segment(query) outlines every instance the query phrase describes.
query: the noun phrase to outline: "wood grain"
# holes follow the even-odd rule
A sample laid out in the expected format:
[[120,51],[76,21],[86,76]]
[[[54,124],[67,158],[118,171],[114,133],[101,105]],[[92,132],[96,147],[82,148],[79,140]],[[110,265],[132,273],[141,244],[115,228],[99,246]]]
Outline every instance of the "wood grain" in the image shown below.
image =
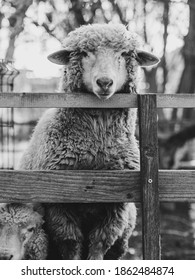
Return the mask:
[[[117,202],[125,201],[130,202],[141,202],[141,196],[140,173],[139,171],[12,171],[0,170],[0,202],[60,202],[64,203],[71,202]],[[195,202],[195,171],[183,170],[178,171],[159,171],[159,197],[161,202],[167,202],[186,201]]]
[[159,171],[159,184],[160,194],[159,192],[160,201],[167,202],[178,202],[176,201],[185,202],[183,201],[194,202],[195,200],[195,170],[182,170],[168,171],[163,170]]
[[143,241],[143,258],[147,260],[155,260],[160,259],[160,221],[159,200],[158,177],[158,148],[157,125],[157,114],[156,99],[156,95],[139,95],[138,101],[139,107],[139,114],[140,148],[140,164],[141,170],[140,175],[141,179],[142,201],[142,227],[143,235],[142,233]]
[[[39,108],[62,107],[87,108],[87,107],[94,108],[133,108],[137,107],[137,95],[123,94],[116,94],[108,100],[104,101],[99,100],[94,94],[79,93],[20,93],[14,92],[10,93],[5,92],[0,94],[0,108],[14,107],[21,108],[28,108],[32,107]],[[177,108],[179,107],[184,108],[195,108],[195,99],[194,94],[157,94],[157,108]]]
[[73,170],[75,171],[0,171],[0,202],[9,202],[14,201],[27,202],[31,201],[36,202],[84,202],[82,203],[91,202],[114,202],[129,201],[133,200],[138,201],[140,193],[139,190],[139,172],[130,172],[126,171],[122,172],[118,171],[79,171]]

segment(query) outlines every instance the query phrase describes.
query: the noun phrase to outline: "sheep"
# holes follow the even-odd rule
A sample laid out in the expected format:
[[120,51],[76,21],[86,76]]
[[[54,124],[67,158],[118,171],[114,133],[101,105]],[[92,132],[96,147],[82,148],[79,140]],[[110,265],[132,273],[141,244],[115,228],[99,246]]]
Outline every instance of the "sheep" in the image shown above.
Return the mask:
[[28,204],[0,203],[0,260],[35,260],[46,259],[48,250],[48,240],[46,235],[42,227],[43,221],[42,214],[37,212],[39,208],[34,209],[32,205]]
[[[28,148],[21,159],[20,169],[39,169],[82,170],[100,169],[109,170],[121,170],[128,169],[139,170],[139,151],[137,141],[135,137],[136,109],[101,109],[56,108],[47,110],[36,127]],[[137,75],[138,66],[149,66],[158,63],[158,58],[152,54],[139,50],[139,45],[136,35],[130,32],[122,24],[94,24],[92,25],[82,26],[71,32],[64,41],[63,45],[64,49],[49,55],[48,59],[52,62],[64,66],[60,87],[61,91],[77,93],[82,91],[91,94],[95,94],[103,103],[117,92],[133,94],[137,93]],[[134,203],[58,204],[45,204],[45,216],[48,233],[61,258],[66,259],[119,259],[126,251],[128,247],[128,240],[135,226],[136,220],[136,209]]]

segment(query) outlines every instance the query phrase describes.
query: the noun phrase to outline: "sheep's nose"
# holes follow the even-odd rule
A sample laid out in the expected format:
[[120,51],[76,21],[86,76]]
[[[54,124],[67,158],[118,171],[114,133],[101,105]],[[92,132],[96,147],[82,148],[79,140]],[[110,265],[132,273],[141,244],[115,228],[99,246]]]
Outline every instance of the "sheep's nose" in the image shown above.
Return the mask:
[[10,260],[14,257],[13,256],[11,253],[5,252],[1,252],[0,255],[0,260]]
[[113,80],[109,78],[105,77],[104,77],[97,79],[96,82],[99,87],[105,91],[107,91],[109,87],[111,87],[113,83]]

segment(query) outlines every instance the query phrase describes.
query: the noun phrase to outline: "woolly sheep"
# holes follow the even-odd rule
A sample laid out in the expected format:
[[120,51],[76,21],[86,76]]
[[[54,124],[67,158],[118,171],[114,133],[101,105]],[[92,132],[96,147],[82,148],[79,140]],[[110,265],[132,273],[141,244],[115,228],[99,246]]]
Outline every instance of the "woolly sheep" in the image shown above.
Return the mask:
[[[88,170],[92,169],[119,170],[130,169],[139,170],[139,150],[135,136],[136,109],[59,109],[49,109],[41,119],[36,127],[28,148],[24,154],[19,168],[24,169],[67,169],[76,170],[83,169]],[[123,92],[131,94],[137,94],[137,66],[149,66],[157,63],[158,59],[152,54],[138,50],[139,45],[136,36],[127,30],[122,24],[95,24],[93,25],[83,26],[70,33],[64,41],[63,45],[64,49],[54,53],[48,57],[50,61],[64,66],[64,70],[61,83],[61,91],[76,93],[81,91],[94,94],[103,102],[117,92]],[[103,259],[120,258],[128,248],[128,240],[135,226],[136,218],[136,209],[134,203],[106,203],[102,204],[52,204],[46,205],[46,224],[50,238],[57,249],[62,259]]]
[[34,260],[46,259],[47,255],[48,248],[48,244],[47,237],[42,227],[43,222],[42,215],[35,210],[32,205],[14,204],[7,204],[1,203],[0,206],[0,260],[18,260],[22,259],[29,260],[29,259]]

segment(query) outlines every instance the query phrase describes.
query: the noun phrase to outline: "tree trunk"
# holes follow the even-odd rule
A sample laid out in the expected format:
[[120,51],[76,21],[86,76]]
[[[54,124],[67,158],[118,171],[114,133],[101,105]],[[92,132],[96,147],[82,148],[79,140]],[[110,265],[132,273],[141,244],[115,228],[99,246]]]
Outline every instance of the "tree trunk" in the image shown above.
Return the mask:
[[[194,49],[195,43],[195,16],[194,1],[192,0],[188,0],[189,8],[190,10],[189,31],[184,41],[185,43],[183,49],[183,54],[185,66],[182,75],[177,92],[180,93],[194,93],[195,89],[195,78],[194,80],[195,74],[195,47]],[[184,109],[183,114],[183,118],[187,118],[187,119],[195,117],[194,116],[194,109]],[[175,109],[174,111],[173,109],[172,119],[176,119],[177,115],[177,109]]]
[[33,0],[22,0],[20,1],[11,1],[12,6],[15,8],[15,12],[8,18],[10,26],[10,35],[8,47],[5,58],[7,60],[13,60],[14,51],[15,47],[15,41],[19,34],[23,31],[24,27],[23,25],[24,19],[26,15],[26,12],[30,5],[32,4]]

